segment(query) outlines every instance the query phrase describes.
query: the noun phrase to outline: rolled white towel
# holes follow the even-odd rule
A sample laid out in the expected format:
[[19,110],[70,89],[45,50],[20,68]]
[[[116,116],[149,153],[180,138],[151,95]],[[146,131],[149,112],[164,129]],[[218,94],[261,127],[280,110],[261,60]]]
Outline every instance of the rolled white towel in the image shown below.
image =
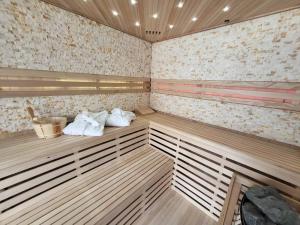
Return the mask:
[[106,126],[113,126],[120,127],[129,126],[132,120],[134,120],[136,117],[134,113],[133,112],[125,111],[121,110],[123,109],[118,108],[114,108],[111,112],[107,118],[106,122]]

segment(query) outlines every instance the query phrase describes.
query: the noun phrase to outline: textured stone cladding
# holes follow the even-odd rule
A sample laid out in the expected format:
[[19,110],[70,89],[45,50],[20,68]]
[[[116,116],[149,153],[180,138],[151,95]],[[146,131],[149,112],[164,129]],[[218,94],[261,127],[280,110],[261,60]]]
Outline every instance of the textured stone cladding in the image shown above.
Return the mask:
[[[300,9],[281,13],[207,31],[162,42],[153,44],[152,49],[152,78],[163,79],[223,80],[254,81],[300,81]],[[223,127],[300,146],[300,113],[260,107],[196,99],[152,93],[150,103],[153,108],[162,111]]]
[[[105,26],[101,25],[79,16],[37,0],[1,0],[0,7],[0,67],[24,68],[55,71],[87,73],[107,75],[136,76],[150,77],[151,59],[151,44],[147,42]],[[149,94],[116,94],[114,95],[69,96],[23,98],[10,98],[0,99],[0,133],[21,131],[31,128],[31,124],[25,110],[26,106],[32,105],[42,114],[50,115],[57,114],[74,116],[82,110],[88,109],[94,111],[111,108],[119,106],[132,111],[137,104],[149,104]]]

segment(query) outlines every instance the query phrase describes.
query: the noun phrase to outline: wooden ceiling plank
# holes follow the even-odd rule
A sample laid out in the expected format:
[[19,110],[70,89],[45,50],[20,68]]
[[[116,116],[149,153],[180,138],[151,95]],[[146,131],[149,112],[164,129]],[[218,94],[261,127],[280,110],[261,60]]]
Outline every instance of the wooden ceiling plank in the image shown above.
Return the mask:
[[[230,24],[240,22],[255,18],[293,9],[300,7],[300,0],[220,0],[185,0],[183,7],[179,9],[176,5],[179,0],[137,0],[137,5],[131,5],[130,0],[88,0],[85,2],[82,0],[40,0],[88,18],[97,22],[140,38],[150,42],[154,42],[161,41],[211,29],[222,26],[227,25],[223,20],[230,19]],[[230,9],[227,13],[222,10],[226,5],[230,5]],[[153,31],[157,31],[162,33],[146,34],[146,30]],[[117,17],[112,15],[112,10],[116,10],[119,14]],[[158,17],[156,20],[151,16],[155,13],[159,13]],[[191,21],[193,16],[199,17],[195,23]],[[134,26],[136,21],[140,22],[140,27]],[[173,24],[174,28],[170,29],[168,24]]]

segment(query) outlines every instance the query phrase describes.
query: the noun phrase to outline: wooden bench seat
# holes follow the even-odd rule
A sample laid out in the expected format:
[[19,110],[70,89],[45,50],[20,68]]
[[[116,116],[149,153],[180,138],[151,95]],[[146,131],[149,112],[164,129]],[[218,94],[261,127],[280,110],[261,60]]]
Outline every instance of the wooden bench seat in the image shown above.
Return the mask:
[[233,174],[240,174],[251,179],[253,183],[258,183],[266,185],[270,185],[278,189],[283,196],[293,199],[294,205],[300,204],[300,148],[295,146],[290,146],[280,143],[275,143],[271,141],[243,134],[178,117],[160,113],[155,113],[142,117],[149,121],[149,145],[163,153],[174,160],[174,170],[172,184],[173,189],[180,193],[186,198],[200,209],[205,212],[217,221],[221,221],[224,213],[225,200],[230,190],[229,186],[232,180]]
[[0,218],[1,224],[105,224],[130,224],[165,190],[169,187],[171,179],[173,164],[172,160],[157,151],[145,146],[135,151],[124,156],[110,163],[92,170],[67,182],[13,208],[2,213]]
[[276,143],[188,120],[158,113],[138,118],[130,127],[106,129],[105,135],[99,138],[63,136],[52,140],[39,140],[29,135],[18,138],[8,139],[0,143],[0,224],[130,224],[138,218],[166,189],[170,187],[220,224],[226,218],[228,201],[231,194],[231,186],[235,173],[249,179],[249,184],[256,183],[263,185],[270,185],[278,189],[281,194],[296,205],[300,202],[300,153],[299,148]]

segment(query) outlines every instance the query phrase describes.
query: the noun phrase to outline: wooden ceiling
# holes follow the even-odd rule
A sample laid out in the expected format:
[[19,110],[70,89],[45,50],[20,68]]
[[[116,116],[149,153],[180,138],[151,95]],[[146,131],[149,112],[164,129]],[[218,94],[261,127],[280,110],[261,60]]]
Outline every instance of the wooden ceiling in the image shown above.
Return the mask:
[[[43,0],[43,1],[88,18],[102,24],[106,25],[124,32],[151,42],[155,42],[173,38],[213,28],[243,21],[270,14],[300,7],[300,0],[183,0],[183,7],[179,9],[178,4],[181,0],[136,0],[136,4],[132,5],[130,0]],[[223,8],[229,5],[229,10],[224,13]],[[114,10],[119,14],[115,17],[112,12]],[[153,18],[153,14],[157,14],[157,19]],[[192,17],[196,17],[197,21],[192,21]],[[134,25],[138,21],[140,26]],[[175,26],[171,29],[169,25]]]

